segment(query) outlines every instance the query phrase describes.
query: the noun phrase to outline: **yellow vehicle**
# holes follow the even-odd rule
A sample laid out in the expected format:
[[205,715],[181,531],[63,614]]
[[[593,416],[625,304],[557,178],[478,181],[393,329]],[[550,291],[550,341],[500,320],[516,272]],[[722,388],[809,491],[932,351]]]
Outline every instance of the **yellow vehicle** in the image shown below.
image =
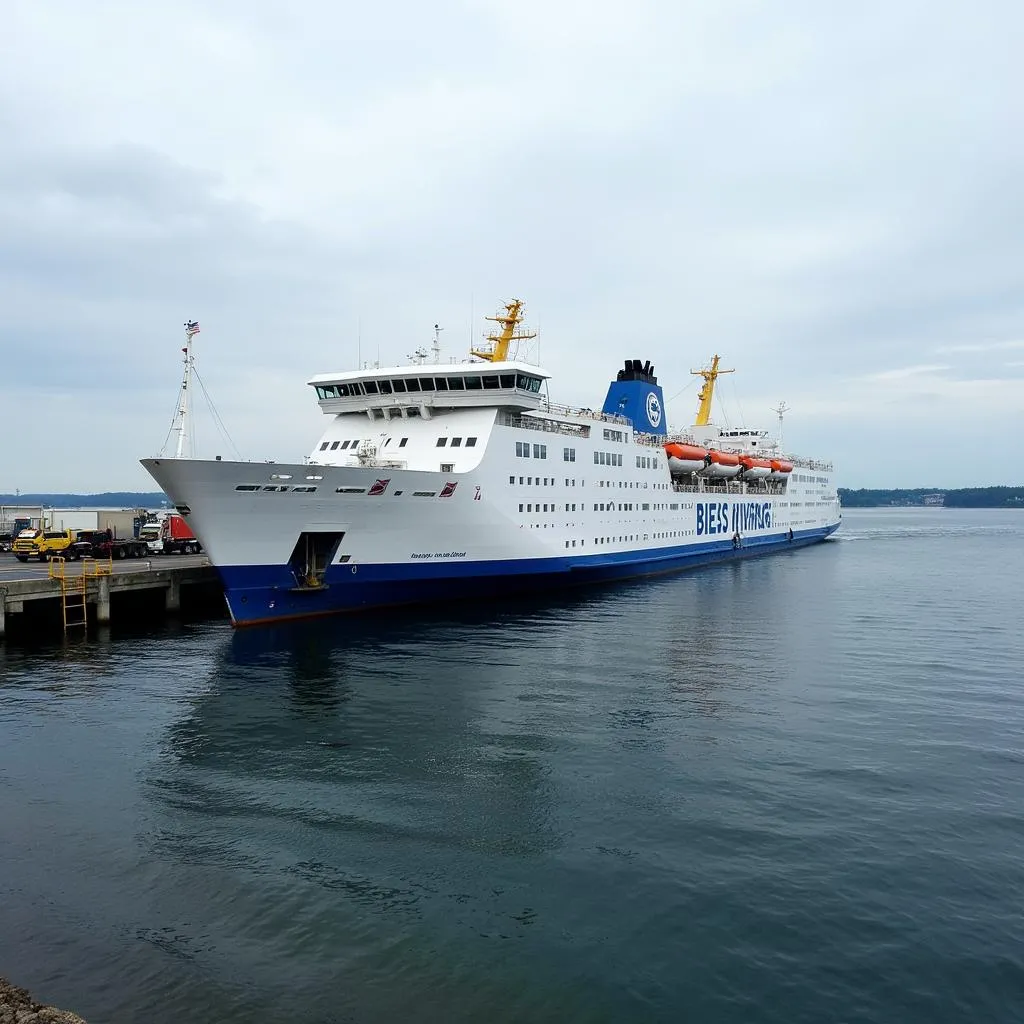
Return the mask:
[[48,531],[37,529],[25,529],[19,533],[13,545],[14,556],[21,562],[26,562],[29,558],[36,557],[42,562],[54,557],[62,556],[75,541],[75,532],[69,529],[62,531]]

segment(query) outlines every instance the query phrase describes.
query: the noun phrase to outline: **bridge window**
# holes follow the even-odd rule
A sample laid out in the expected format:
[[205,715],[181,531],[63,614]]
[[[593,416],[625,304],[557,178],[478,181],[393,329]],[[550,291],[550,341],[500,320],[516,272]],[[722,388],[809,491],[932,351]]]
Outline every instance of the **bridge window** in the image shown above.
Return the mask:
[[378,386],[376,381],[371,380],[363,382],[366,394],[378,394]]
[[465,385],[468,390],[482,390],[482,384],[481,377],[477,376],[469,376],[465,378]]
[[341,441],[335,441],[331,443],[331,449],[332,451],[338,449],[340,442]]
[[498,375],[483,376],[483,385],[484,389],[492,390],[500,388]]
[[459,390],[464,390],[466,385],[464,379],[460,377],[452,377],[447,378],[448,390],[452,391]]
[[390,383],[394,393],[405,393],[407,389],[405,380],[401,379],[394,379]]
[[448,385],[448,379],[443,377],[439,377],[435,379],[435,386],[437,391],[445,391],[449,390]]
[[500,386],[504,389],[511,389],[515,387],[515,381],[516,379],[514,374],[502,374],[500,377]]
[[466,447],[475,447],[477,443],[477,437],[468,437],[466,440]]
[[451,440],[451,447],[461,447],[463,438],[459,437],[453,437]]
[[327,449],[330,442],[326,441],[320,445],[320,450],[322,451]]
[[418,378],[419,388],[422,391],[432,391],[435,389],[434,380],[431,376],[427,378]]
[[414,377],[403,382],[408,392],[420,392],[420,385],[419,380]]
[[447,443],[447,438],[443,436],[437,439],[436,443],[436,447],[445,447]]
[[522,374],[517,374],[517,388],[533,393],[538,393],[540,389],[541,379]]
[[381,380],[379,383],[379,389],[381,394],[392,394],[392,389],[391,382],[388,380]]

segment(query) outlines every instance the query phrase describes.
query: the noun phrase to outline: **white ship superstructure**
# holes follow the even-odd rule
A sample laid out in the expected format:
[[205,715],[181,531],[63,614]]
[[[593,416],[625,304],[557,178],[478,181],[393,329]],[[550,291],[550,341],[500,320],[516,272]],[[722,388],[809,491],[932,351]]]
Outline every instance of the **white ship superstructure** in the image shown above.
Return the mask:
[[462,364],[425,363],[318,375],[310,381],[328,423],[307,457],[293,464],[162,458],[143,463],[187,520],[222,576],[233,621],[239,625],[371,607],[473,597],[481,598],[644,575],[797,547],[823,539],[839,526],[840,510],[830,465],[784,454],[765,431],[715,427],[708,421],[718,359],[706,370],[697,422],[685,432],[669,435],[664,427],[664,397],[650,364],[628,359],[611,385],[601,411],[555,405],[545,396],[547,375],[535,365],[506,358],[523,309],[518,301],[507,305],[491,346]]

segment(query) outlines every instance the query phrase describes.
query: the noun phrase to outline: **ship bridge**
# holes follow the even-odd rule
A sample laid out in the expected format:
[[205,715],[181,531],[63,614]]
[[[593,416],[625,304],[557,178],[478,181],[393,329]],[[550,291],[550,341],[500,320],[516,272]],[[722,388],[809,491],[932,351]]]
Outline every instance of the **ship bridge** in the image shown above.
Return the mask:
[[325,414],[365,413],[370,420],[415,417],[430,418],[434,410],[498,407],[525,410],[535,410],[542,405],[541,387],[549,375],[533,365],[517,361],[482,361],[432,365],[427,364],[323,374],[314,377],[307,383],[316,390],[318,403]]

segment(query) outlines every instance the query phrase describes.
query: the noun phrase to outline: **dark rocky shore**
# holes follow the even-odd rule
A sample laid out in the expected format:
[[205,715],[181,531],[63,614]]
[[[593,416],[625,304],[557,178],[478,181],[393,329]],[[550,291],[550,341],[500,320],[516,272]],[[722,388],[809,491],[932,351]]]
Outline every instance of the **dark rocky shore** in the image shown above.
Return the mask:
[[27,991],[10,984],[6,979],[0,978],[0,1024],[87,1024],[82,1018],[73,1013],[37,1003]]

